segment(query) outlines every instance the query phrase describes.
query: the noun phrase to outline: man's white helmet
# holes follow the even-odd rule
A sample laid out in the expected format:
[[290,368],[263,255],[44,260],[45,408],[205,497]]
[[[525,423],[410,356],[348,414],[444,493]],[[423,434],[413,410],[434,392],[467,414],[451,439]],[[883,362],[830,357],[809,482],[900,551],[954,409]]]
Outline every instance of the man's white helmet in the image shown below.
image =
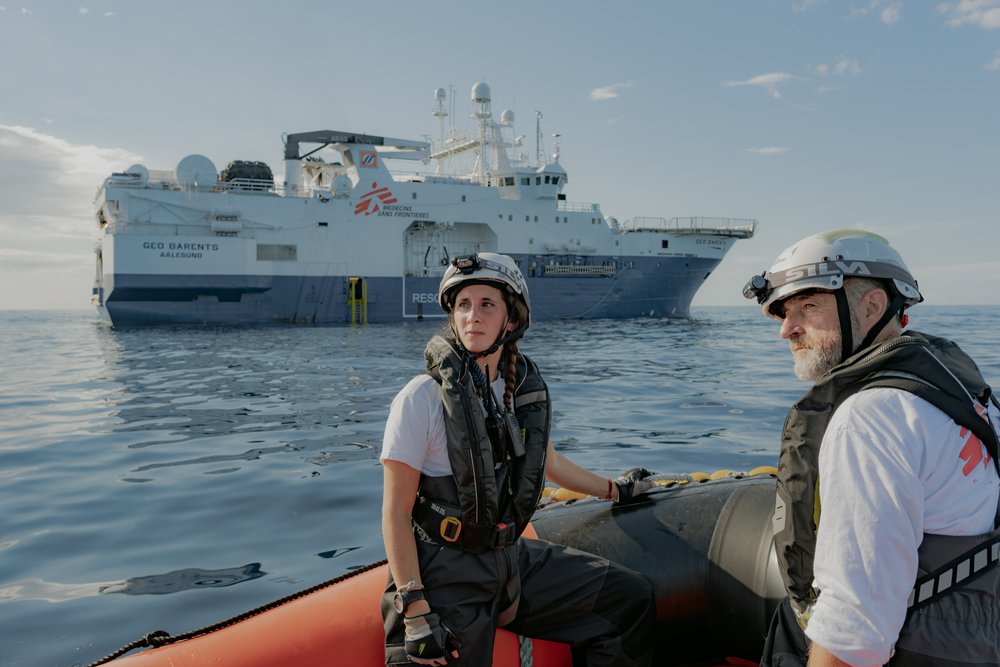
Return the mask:
[[489,252],[480,253],[456,257],[445,271],[439,286],[438,298],[440,306],[448,314],[454,306],[454,297],[461,285],[468,283],[493,284],[502,291],[510,294],[522,300],[529,314],[527,319],[520,328],[518,334],[522,334],[529,327],[531,306],[526,282],[516,262],[510,256]]
[[782,320],[778,304],[796,293],[812,289],[835,291],[843,288],[845,278],[852,277],[875,279],[891,284],[903,299],[904,308],[923,301],[915,280],[898,252],[881,236],[861,230],[834,230],[807,237],[784,250],[767,271],[750,279],[742,292],[747,299],[754,298],[761,304],[764,315]]

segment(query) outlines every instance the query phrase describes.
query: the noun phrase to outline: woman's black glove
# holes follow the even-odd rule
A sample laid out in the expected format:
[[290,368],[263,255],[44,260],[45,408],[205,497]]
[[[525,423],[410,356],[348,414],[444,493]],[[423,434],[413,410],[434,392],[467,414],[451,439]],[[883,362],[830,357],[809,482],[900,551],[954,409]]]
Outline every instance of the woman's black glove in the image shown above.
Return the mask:
[[448,628],[441,623],[439,617],[436,613],[430,612],[423,615],[412,617],[404,617],[405,635],[405,649],[408,659],[412,662],[417,664],[438,666],[445,665],[449,660],[458,658],[457,650],[461,645]]
[[653,481],[645,479],[655,474],[644,468],[634,468],[629,470],[615,480],[614,481],[618,488],[618,498],[616,503],[621,504],[627,503],[634,498],[647,492],[655,485]]

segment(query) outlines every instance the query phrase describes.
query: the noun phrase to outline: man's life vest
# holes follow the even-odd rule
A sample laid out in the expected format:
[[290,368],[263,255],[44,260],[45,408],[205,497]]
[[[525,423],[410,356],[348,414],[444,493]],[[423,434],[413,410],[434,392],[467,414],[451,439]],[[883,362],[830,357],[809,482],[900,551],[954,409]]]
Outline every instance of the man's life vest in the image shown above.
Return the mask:
[[[817,594],[812,586],[817,527],[819,523],[818,458],[821,441],[834,411],[848,397],[866,388],[890,387],[909,391],[932,403],[962,426],[968,428],[986,445],[995,465],[1000,465],[997,460],[997,437],[989,423],[975,411],[975,404],[986,406],[991,397],[991,391],[975,364],[956,344],[948,340],[914,332],[910,332],[878,346],[861,351],[835,367],[812,387],[789,411],[783,430],[777,481],[776,507],[773,521],[775,550],[785,586],[797,615],[804,613]],[[925,546],[951,540],[967,542],[968,538],[950,538],[935,536],[933,540],[925,540]],[[921,545],[921,569],[925,571],[941,563],[928,563]],[[934,550],[955,555],[952,549]]]
[[[551,403],[547,387],[533,362],[523,355],[518,354],[512,415],[501,406],[500,428],[488,429],[483,399],[477,394],[468,364],[474,363],[459,353],[454,339],[435,335],[425,349],[428,373],[440,384],[448,452],[452,474],[444,476],[421,475],[418,494],[413,513],[416,530],[433,541],[473,553],[481,553],[513,543],[526,528],[540,499],[545,479],[545,465],[551,422]],[[490,429],[495,433],[491,442]]]

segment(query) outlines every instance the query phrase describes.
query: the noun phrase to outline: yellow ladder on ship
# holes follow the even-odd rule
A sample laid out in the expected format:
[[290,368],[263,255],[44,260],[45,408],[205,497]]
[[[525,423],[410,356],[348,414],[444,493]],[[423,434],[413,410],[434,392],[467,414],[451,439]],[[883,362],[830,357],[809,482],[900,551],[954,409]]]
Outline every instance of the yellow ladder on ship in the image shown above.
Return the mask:
[[363,277],[357,276],[350,276],[348,279],[348,304],[350,311],[350,320],[352,325],[357,324],[367,324],[367,282]]

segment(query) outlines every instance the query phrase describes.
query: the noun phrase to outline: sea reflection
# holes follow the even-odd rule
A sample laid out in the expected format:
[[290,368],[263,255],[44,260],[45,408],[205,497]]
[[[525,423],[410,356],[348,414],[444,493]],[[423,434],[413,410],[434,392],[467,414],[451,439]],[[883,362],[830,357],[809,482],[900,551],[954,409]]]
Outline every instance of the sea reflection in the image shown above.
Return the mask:
[[194,589],[226,587],[263,577],[268,573],[263,571],[260,563],[251,563],[237,567],[212,570],[197,568],[186,568],[165,573],[130,578],[124,581],[69,584],[32,579],[13,582],[0,587],[0,600],[40,600],[57,603],[103,594],[158,595],[175,593]]

